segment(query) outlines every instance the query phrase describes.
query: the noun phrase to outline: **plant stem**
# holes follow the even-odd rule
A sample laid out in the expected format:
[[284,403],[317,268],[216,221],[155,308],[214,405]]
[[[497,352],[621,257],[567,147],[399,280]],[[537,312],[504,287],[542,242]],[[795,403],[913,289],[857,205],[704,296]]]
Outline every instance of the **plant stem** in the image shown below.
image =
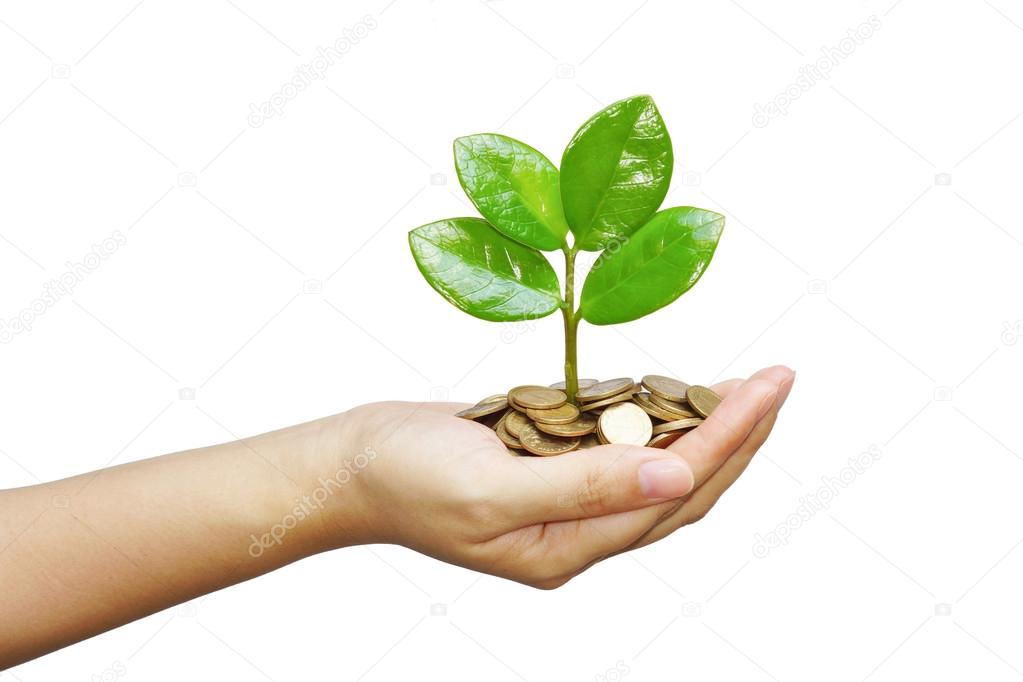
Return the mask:
[[574,308],[575,286],[574,282],[576,249],[565,246],[563,250],[565,255],[565,284],[564,299],[562,309],[564,321],[565,337],[565,360],[564,367],[565,375],[566,393],[570,402],[574,402],[578,387],[577,358],[577,331],[579,320],[578,311]]

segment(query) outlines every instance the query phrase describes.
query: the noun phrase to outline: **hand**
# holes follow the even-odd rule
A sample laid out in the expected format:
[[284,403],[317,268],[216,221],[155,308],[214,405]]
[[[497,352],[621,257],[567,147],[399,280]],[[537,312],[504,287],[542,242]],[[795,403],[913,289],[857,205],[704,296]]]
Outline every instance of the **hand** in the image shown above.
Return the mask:
[[519,457],[509,453],[490,428],[451,416],[461,405],[421,403],[382,403],[363,406],[343,414],[220,445],[152,458],[25,488],[0,491],[0,581],[6,588],[0,592],[0,667],[12,665],[178,603],[261,574],[314,553],[341,546],[377,542],[398,543],[443,560],[543,588],[555,588],[603,558],[659,540],[683,525],[701,519],[743,470],[768,435],[794,380],[791,370],[777,367],[714,387],[725,399],[710,417],[665,450],[610,445],[548,458]]
[[742,471],[765,440],[794,381],[794,373],[781,366],[760,371],[747,381],[732,380],[714,387],[725,399],[709,419],[665,449],[609,445],[547,458],[521,457],[510,454],[491,428],[451,416],[465,404],[385,402],[362,406],[344,414],[347,434],[343,441],[373,455],[354,479],[356,504],[337,505],[332,517],[341,528],[364,528],[360,541],[400,544],[445,561],[546,589],[558,587],[602,558],[653,542],[704,516]]

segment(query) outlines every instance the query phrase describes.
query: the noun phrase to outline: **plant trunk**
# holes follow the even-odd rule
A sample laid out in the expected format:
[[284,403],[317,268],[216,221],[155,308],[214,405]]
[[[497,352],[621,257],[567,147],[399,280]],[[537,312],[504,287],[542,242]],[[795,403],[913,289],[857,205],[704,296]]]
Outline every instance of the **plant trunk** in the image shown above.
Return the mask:
[[570,402],[575,402],[578,389],[577,354],[577,332],[579,317],[574,305],[575,289],[574,277],[576,249],[566,247],[564,251],[565,255],[565,288],[563,305],[562,309],[564,321],[565,335],[565,360],[564,367],[565,375],[566,393]]

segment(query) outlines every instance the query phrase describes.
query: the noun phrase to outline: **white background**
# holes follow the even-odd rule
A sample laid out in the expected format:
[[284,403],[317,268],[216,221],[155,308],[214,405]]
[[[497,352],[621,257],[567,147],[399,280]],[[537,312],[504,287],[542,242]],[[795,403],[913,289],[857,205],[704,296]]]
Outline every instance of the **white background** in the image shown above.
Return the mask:
[[[1014,679],[1023,675],[1020,620],[1023,520],[1019,381],[1023,367],[1023,215],[1021,187],[1023,10],[1009,0],[806,2],[412,2],[299,3],[132,0],[104,3],[3,3],[0,15],[0,319],[11,320],[103,239],[120,230],[127,242],[0,348],[0,485],[11,487],[263,431],[385,398],[474,400],[513,384],[558,380],[561,326],[557,317],[518,327],[478,322],[444,303],[421,279],[407,250],[406,230],[441,217],[473,214],[454,179],[449,142],[460,134],[494,130],[524,139],[556,160],[576,127],[600,106],[642,91],[655,96],[674,139],[677,163],[670,203],[721,210],[729,220],[714,262],[700,285],[669,309],[619,328],[581,327],[581,373],[598,377],[665,373],[703,384],[780,362],[798,370],[797,385],[768,446],[707,519],[654,546],[601,564],[558,591],[543,592],[447,566],[397,547],[357,548],[325,555],[137,622],[5,673],[0,679],[254,679],[721,680]],[[270,99],[304,65],[369,14],[377,27],[259,128],[249,125],[250,105]],[[880,26],[764,126],[753,125],[755,105],[770,102],[871,15]],[[756,540],[788,522],[788,542],[757,557]],[[797,517],[803,496],[818,498],[833,491],[826,507]],[[874,447],[870,465],[849,476],[849,460]]]

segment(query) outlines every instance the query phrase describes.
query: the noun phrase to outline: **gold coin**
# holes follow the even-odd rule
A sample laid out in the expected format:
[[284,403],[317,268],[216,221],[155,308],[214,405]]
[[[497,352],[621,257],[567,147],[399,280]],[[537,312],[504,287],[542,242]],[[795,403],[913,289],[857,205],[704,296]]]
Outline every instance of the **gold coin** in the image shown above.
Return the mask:
[[594,411],[599,413],[600,409],[618,403],[628,401],[633,398],[633,393],[626,391],[608,398],[583,404],[579,407],[582,412]]
[[535,388],[544,388],[539,385],[528,384],[530,385],[520,385],[513,388],[508,391],[508,395],[511,395],[518,391],[526,389]]
[[498,412],[507,408],[508,404],[506,400],[502,399],[503,400],[486,403],[481,403],[457,412],[454,416],[466,419],[475,420]]
[[538,429],[548,434],[563,437],[580,437],[592,433],[596,429],[597,423],[597,417],[589,413],[580,415],[575,421],[564,424],[555,424],[545,423],[537,421],[535,425]]
[[507,419],[502,419],[495,427],[495,431],[500,440],[508,447],[518,449],[522,449],[523,445],[519,439],[509,433],[507,429]]
[[642,380],[643,385],[649,390],[651,394],[658,396],[671,401],[680,402],[685,400],[686,392],[688,385],[676,379],[659,375],[645,375]]
[[623,402],[609,407],[600,415],[598,432],[608,443],[645,446],[652,437],[652,423],[648,414],[633,402]]
[[526,386],[513,389],[508,393],[514,401],[515,406],[525,409],[531,408],[538,409],[552,409],[564,405],[567,401],[567,396],[563,391],[537,386]]
[[574,405],[570,403],[566,403],[556,408],[543,410],[533,409],[527,409],[526,414],[536,422],[540,422],[548,424],[566,424],[574,421],[578,418],[580,413],[578,408]]
[[528,424],[520,432],[520,440],[523,447],[532,454],[543,456],[549,456],[563,454],[577,448],[580,443],[580,438],[563,438],[543,433],[532,424]]
[[602,444],[594,432],[582,437],[580,444],[578,449],[587,449],[599,446]]
[[599,382],[585,388],[580,388],[576,396],[580,401],[594,401],[608,398],[629,390],[635,385],[631,378],[618,378]]
[[705,417],[709,416],[720,403],[722,398],[710,389],[702,386],[695,385],[688,388],[686,394],[687,399],[690,405],[700,416]]
[[[579,389],[591,386],[597,383],[597,379],[578,379],[578,387]],[[563,390],[567,389],[567,385],[565,381],[559,381],[549,386],[549,388]]]
[[506,394],[496,394],[478,401],[477,405],[481,405],[486,403],[499,402],[502,400],[506,400],[507,396]]
[[507,414],[515,411],[507,407],[504,412],[500,412],[485,416],[475,421],[486,426],[491,429],[495,429],[498,422],[505,418]]
[[656,448],[666,448],[683,435],[682,431],[675,431],[658,434],[654,436],[647,445],[647,447]]
[[504,420],[504,427],[513,438],[518,438],[522,427],[531,422],[523,413],[511,409]]
[[694,417],[698,416],[695,412],[690,409],[687,403],[683,403],[665,399],[655,394],[650,394],[650,401],[661,407],[665,410],[677,416],[674,418],[679,418]]
[[632,396],[633,401],[643,409],[648,414],[653,417],[667,421],[671,421],[680,418],[680,415],[665,409],[659,405],[652,402],[652,395],[644,392],[639,392]]
[[699,417],[695,417],[671,421],[653,427],[652,432],[655,435],[671,432],[684,430],[696,427],[704,421]]
[[540,388],[544,387],[537,385],[520,385],[509,390],[507,394],[507,398],[509,406],[524,412],[526,408],[522,406],[517,405],[514,400],[514,394],[519,391],[527,389]]

